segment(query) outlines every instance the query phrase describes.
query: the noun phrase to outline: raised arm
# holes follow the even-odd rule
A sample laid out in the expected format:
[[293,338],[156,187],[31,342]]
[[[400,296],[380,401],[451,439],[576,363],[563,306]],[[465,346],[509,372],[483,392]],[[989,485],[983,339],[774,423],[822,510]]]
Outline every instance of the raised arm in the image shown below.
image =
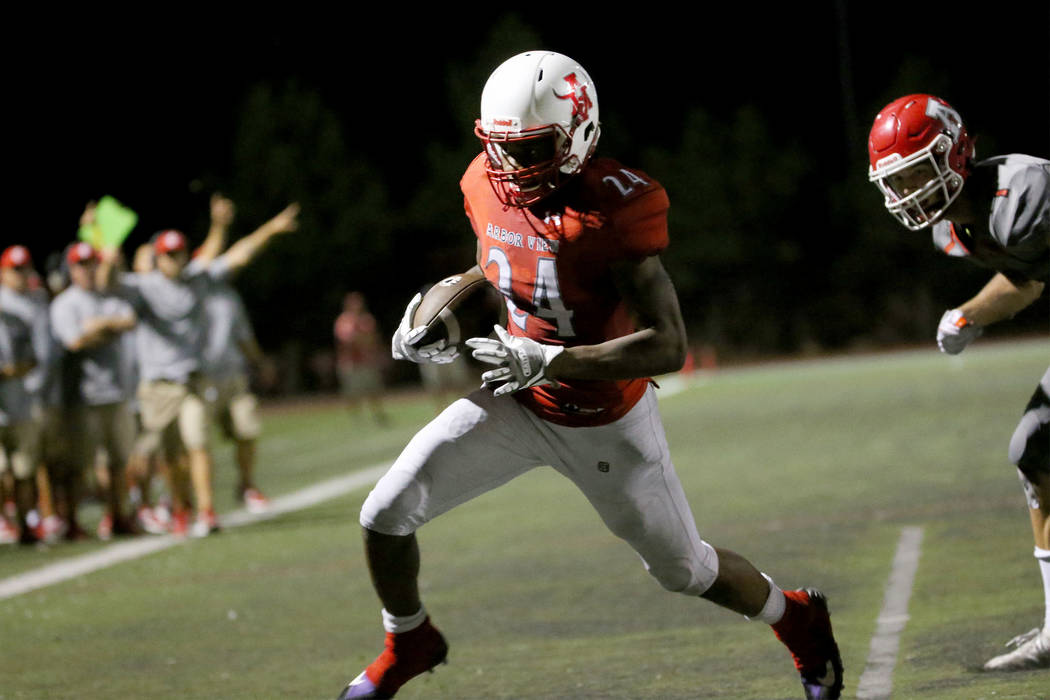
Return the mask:
[[245,265],[253,259],[273,237],[283,233],[295,231],[298,227],[297,217],[299,212],[299,205],[293,203],[261,226],[254,232],[232,244],[225,254],[224,258],[230,270],[235,270]]
[[220,255],[226,247],[229,228],[234,218],[235,208],[232,201],[217,193],[212,196],[210,204],[210,224],[209,231],[205,240],[196,252],[195,258],[204,263],[209,262]]

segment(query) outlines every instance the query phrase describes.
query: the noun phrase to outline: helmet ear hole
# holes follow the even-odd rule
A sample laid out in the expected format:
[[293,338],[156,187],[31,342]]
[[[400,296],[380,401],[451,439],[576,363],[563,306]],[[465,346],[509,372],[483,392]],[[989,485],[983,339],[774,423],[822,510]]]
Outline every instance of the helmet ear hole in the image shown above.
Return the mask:
[[584,131],[584,140],[589,141],[594,130],[595,126],[593,122],[590,122],[586,127]]

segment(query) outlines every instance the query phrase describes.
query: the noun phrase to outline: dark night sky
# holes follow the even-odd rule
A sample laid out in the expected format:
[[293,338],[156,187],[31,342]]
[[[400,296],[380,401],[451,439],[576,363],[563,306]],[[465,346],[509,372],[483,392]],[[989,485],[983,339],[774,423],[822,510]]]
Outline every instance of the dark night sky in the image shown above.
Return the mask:
[[[451,125],[440,100],[446,65],[471,60],[487,29],[480,6],[471,6],[472,21],[385,9],[367,23],[332,17],[183,17],[150,21],[123,28],[110,18],[67,18],[66,28],[28,36],[24,46],[4,48],[9,76],[9,105],[17,114],[12,164],[16,181],[16,229],[5,234],[3,244],[26,242],[38,258],[70,239],[84,201],[109,192],[139,210],[142,229],[183,224],[187,206],[199,206],[203,196],[190,194],[190,183],[203,175],[227,172],[237,111],[248,86],[261,81],[277,84],[290,77],[319,90],[328,105],[339,112],[349,133],[361,129],[358,147],[379,163],[410,162],[431,134],[447,139]],[[978,133],[992,133],[1000,150],[1050,156],[1050,6],[1045,1],[1000,4],[1011,13],[965,17],[941,10],[902,11],[903,3],[849,3],[842,35],[835,2],[808,3],[805,10],[760,10],[750,3],[714,11],[703,8],[695,19],[668,10],[619,20],[606,13],[598,23],[577,18],[602,6],[550,6],[535,27],[547,46],[579,59],[597,82],[601,111],[643,143],[675,138],[677,119],[693,104],[719,114],[730,114],[743,103],[766,109],[776,132],[803,144],[835,179],[849,167],[864,167],[864,151],[847,153],[845,129],[852,109],[862,137],[906,58],[924,59],[943,76],[944,94]],[[410,138],[396,139],[393,126],[408,122],[417,132]]]

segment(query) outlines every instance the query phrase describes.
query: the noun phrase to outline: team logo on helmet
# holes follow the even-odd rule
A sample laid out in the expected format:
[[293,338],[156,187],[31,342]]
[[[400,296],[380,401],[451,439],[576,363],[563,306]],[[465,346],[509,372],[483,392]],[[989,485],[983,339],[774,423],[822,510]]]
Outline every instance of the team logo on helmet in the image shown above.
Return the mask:
[[932,98],[927,100],[927,104],[925,113],[928,117],[937,119],[944,125],[945,129],[951,136],[953,142],[957,141],[962,130],[962,121],[958,112],[945,103]]
[[570,92],[564,95],[553,93],[558,98],[571,100],[573,104],[572,116],[576,123],[581,123],[587,120],[589,111],[593,104],[587,92],[587,85],[580,83],[575,73],[570,73],[563,78],[568,84],[570,88]]

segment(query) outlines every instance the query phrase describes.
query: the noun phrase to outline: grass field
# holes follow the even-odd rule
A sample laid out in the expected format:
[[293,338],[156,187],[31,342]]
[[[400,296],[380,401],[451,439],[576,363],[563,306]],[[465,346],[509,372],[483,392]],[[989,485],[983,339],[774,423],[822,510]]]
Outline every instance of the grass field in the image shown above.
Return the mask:
[[[894,699],[1030,699],[1050,697],[1050,673],[984,674],[978,669],[1007,639],[1040,623],[1043,605],[1025,506],[1005,446],[1050,356],[1050,342],[978,344],[956,359],[935,350],[779,364],[667,379],[661,405],[672,453],[704,538],[742,553],[786,588],[815,585],[827,592],[847,670],[846,697],[855,697],[902,527],[923,528],[921,555],[893,677]],[[363,566],[357,516],[367,486],[309,508],[184,544],[0,601],[0,698],[136,698],[223,699],[332,698],[380,649],[379,609]],[[802,694],[788,656],[767,628],[698,600],[666,593],[646,574],[629,548],[606,532],[581,495],[551,469],[539,469],[438,519],[420,531],[423,591],[428,608],[451,644],[450,664],[406,686],[398,698],[653,698],[794,699]],[[389,461],[434,410],[430,401],[410,397],[397,400],[394,423],[382,431],[332,405],[269,410],[260,451],[259,481],[272,496]],[[99,542],[27,551],[11,546],[0,549],[0,580],[107,546]],[[216,479],[219,507],[234,510],[231,454],[221,446]]]

